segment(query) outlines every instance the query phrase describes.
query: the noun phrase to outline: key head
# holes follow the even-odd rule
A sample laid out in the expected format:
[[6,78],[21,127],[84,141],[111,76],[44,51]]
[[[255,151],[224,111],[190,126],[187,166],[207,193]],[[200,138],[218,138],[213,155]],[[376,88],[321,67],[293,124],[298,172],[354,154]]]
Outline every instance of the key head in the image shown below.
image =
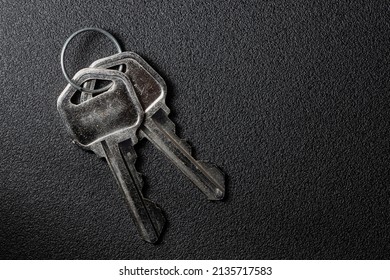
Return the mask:
[[[130,79],[133,85],[137,96],[146,115],[153,115],[157,110],[161,108],[169,115],[169,109],[165,106],[165,101],[167,90],[165,82],[159,74],[143,59],[138,54],[131,52],[123,52],[104,58],[100,59],[94,62],[90,67],[106,68],[112,68],[121,65],[125,67],[124,72]],[[89,93],[83,93],[83,100],[90,98],[92,97]],[[91,83],[87,86],[93,88],[95,84]]]
[[69,84],[57,99],[57,108],[64,123],[74,142],[85,149],[91,150],[98,154],[102,154],[98,151],[101,141],[106,141],[112,143],[119,143],[130,138],[134,144],[137,142],[136,132],[143,119],[143,112],[140,104],[135,94],[134,89],[130,81],[126,75],[117,71],[113,70],[86,68],[78,72],[73,79],[77,84],[82,85],[84,82],[92,80],[106,80],[112,82],[112,86],[109,90],[76,105],[72,98],[77,93],[77,89],[75,89]]

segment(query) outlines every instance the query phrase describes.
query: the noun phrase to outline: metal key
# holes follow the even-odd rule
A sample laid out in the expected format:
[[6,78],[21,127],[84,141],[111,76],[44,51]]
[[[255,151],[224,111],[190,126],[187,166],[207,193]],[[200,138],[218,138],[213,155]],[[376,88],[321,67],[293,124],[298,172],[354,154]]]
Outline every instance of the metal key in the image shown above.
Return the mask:
[[[125,73],[130,79],[133,84],[136,93],[145,113],[145,119],[139,130],[139,138],[146,138],[160,150],[206,195],[209,200],[219,200],[224,197],[225,189],[224,184],[225,182],[224,175],[218,167],[207,162],[197,160],[192,157],[190,145],[175,134],[175,125],[168,117],[170,111],[165,103],[166,91],[166,85],[162,77],[137,54],[130,52],[123,52],[112,56],[95,61],[90,67],[109,68],[113,68],[121,65],[125,66]],[[91,98],[91,94],[84,92],[82,95],[83,100]],[[92,82],[89,86],[93,89],[94,83]]]
[[157,241],[165,223],[165,219],[160,208],[151,201],[142,196],[142,180],[140,174],[135,170],[134,163],[137,157],[133,146],[138,140],[136,133],[143,120],[143,111],[134,91],[132,84],[126,75],[118,71],[102,69],[93,69],[87,68],[78,72],[73,79],[78,85],[90,80],[104,80],[113,82],[111,88],[105,92],[79,104],[74,104],[74,97],[77,91],[71,85],[67,86],[58,99],[57,108],[73,141],[84,149],[91,150],[100,157],[105,158],[119,186],[125,197],[134,222],[140,234],[145,241],[153,243]]

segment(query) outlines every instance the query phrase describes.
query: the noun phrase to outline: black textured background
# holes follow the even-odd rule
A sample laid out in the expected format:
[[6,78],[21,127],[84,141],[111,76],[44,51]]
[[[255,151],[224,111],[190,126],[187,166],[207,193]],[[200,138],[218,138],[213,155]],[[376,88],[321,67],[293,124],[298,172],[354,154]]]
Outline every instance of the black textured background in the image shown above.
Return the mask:
[[[0,207],[0,257],[6,259],[34,258],[39,259],[270,259],[388,259],[390,255],[389,123],[390,119],[389,88],[390,5],[388,1],[119,1],[9,1],[0,1],[0,98],[1,102]],[[87,26],[101,27],[116,35],[124,49],[139,53],[163,76],[168,86],[168,104],[172,110],[171,117],[178,126],[178,134],[192,143],[197,158],[213,160],[227,175],[227,196],[224,202],[211,203],[149,143],[143,141],[136,146],[139,156],[137,167],[145,176],[145,194],[164,209],[168,223],[160,245],[144,243],[138,236],[106,163],[72,144],[56,111],[56,99],[66,85],[60,69],[59,56],[62,44],[72,32]],[[70,46],[66,62],[72,74],[96,59],[113,53],[116,49],[104,38],[91,33],[79,37]]]

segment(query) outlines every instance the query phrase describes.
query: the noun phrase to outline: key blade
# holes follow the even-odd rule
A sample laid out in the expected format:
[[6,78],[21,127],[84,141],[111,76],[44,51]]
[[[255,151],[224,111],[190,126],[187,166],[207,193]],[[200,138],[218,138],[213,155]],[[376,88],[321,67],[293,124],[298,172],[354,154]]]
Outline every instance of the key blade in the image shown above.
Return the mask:
[[[124,160],[129,171],[134,177],[134,182],[136,183],[140,196],[143,197],[142,193],[143,183],[142,174],[138,172],[135,167],[135,163],[136,161],[137,155],[130,140],[120,143],[120,149],[122,156],[123,160]],[[164,226],[166,220],[161,210],[156,204],[151,201],[147,199],[143,198],[144,204],[148,211],[150,220],[153,221],[153,227],[156,233],[157,238],[156,241],[158,240],[158,236],[160,236]]]
[[209,200],[219,200],[223,199],[225,192],[225,180],[224,175],[221,170],[216,167],[216,165],[196,160],[192,157],[190,148],[187,142],[183,141],[175,134],[170,125],[165,125],[171,122],[164,111],[160,110],[154,114],[151,118],[146,118],[143,125],[140,130],[140,134],[145,137],[161,151],[204,193]]
[[[106,155],[106,159],[119,186],[125,197],[126,201],[134,222],[137,228],[139,233],[144,240],[150,243],[154,243],[158,241],[165,223],[165,219],[160,208],[150,200],[144,198],[142,194],[142,182],[134,166],[135,158],[136,160],[135,152],[129,152],[130,149],[128,141],[123,145],[111,144],[104,141],[101,144]],[[122,150],[120,146],[127,147],[126,150]]]
[[208,161],[199,160],[198,163],[201,165],[203,165],[203,168],[208,170],[208,171],[215,180],[222,186],[226,185],[225,184],[225,175],[217,165]]

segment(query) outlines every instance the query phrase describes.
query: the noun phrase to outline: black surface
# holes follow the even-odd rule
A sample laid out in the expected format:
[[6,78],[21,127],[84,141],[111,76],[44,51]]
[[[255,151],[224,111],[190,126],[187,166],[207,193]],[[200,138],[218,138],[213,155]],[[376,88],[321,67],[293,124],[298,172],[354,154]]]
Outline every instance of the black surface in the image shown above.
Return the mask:
[[[390,13],[388,1],[252,1],[174,1],[161,3],[157,1],[10,1],[0,1],[0,89],[1,93],[0,216],[0,257],[6,259],[114,259],[118,258],[131,259],[233,259],[388,259],[390,255],[389,123],[390,117],[389,77]],[[179,135],[190,140],[198,158],[213,160],[227,175],[227,196],[224,202],[211,203],[149,143],[143,141],[136,146],[140,158],[136,166],[145,176],[145,194],[164,208],[168,223],[160,245],[145,244],[138,236],[106,163],[72,144],[56,111],[56,100],[66,84],[60,69],[59,58],[61,46],[71,33],[85,26],[101,27],[113,33],[120,41],[124,49],[139,53],[161,74],[168,84],[168,104],[172,110],[171,118],[178,124]],[[79,37],[70,46],[66,62],[70,72],[74,73],[94,60],[114,52],[114,47],[105,38],[91,34]]]

